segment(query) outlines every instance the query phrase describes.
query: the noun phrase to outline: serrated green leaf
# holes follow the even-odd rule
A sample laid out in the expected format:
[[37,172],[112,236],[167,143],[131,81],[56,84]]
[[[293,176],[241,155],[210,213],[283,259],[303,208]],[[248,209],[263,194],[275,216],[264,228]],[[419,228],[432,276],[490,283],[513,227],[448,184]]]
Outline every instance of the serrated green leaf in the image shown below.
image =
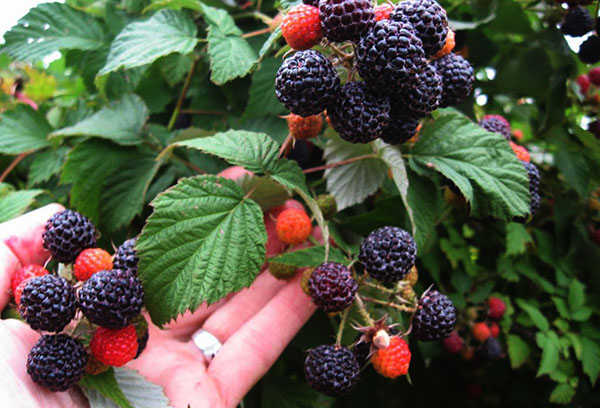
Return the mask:
[[600,348],[598,345],[598,343],[586,337],[580,337],[581,347],[581,360],[583,368],[584,373],[588,375],[588,376],[593,387],[597,380],[600,373]]
[[[369,158],[326,170],[324,175],[327,180],[327,189],[335,198],[340,211],[355,204],[359,203],[372,194],[383,184],[388,168],[385,162],[378,158]],[[334,134],[327,141],[324,151],[326,163],[330,164],[365,155],[374,154],[373,146],[369,144],[352,144],[343,140],[338,136]]]
[[532,305],[528,303],[522,299],[516,299],[515,302],[521,309],[525,311],[535,325],[539,330],[544,331],[548,330],[549,326],[548,320],[546,318],[540,311],[537,307]]
[[507,344],[508,354],[510,359],[511,367],[514,369],[518,368],[527,361],[530,352],[529,347],[521,338],[516,335],[510,334],[507,339]]
[[269,170],[271,177],[284,186],[291,190],[302,190],[307,195],[309,195],[306,185],[306,178],[297,162],[286,159],[278,159]]
[[585,299],[584,286],[581,282],[576,279],[574,279],[569,286],[568,301],[571,311],[575,311],[575,310],[580,308],[585,303]]
[[241,37],[242,31],[236,26],[232,17],[224,10],[211,7],[203,4],[202,7],[205,21],[209,24],[208,41],[208,52],[210,57],[211,77],[211,81],[218,85],[221,85],[235,78],[244,76],[252,70],[257,60],[257,56],[246,40]]
[[123,367],[114,368],[115,373],[115,377],[121,389],[134,408],[172,408],[168,400],[162,387],[147,380],[141,374],[134,370]]
[[17,25],[4,35],[5,44],[0,49],[0,53],[5,53],[14,58],[21,61],[38,61],[55,51],[64,50],[94,50],[103,47],[105,39],[102,26],[95,19],[84,13],[77,11],[66,5],[58,3],[46,3],[37,6],[21,19]]
[[145,200],[146,193],[150,183],[153,179],[160,167],[161,163],[152,156],[142,156],[136,153],[123,162],[123,163],[106,181],[107,188],[103,191],[101,199],[100,217],[104,226],[110,231],[115,231],[122,227],[130,223],[133,218],[141,213]]
[[192,55],[172,54],[161,59],[158,63],[159,68],[164,78],[171,87],[173,87],[184,79],[192,66],[193,60]]
[[250,285],[260,271],[265,256],[266,232],[263,223],[263,215],[259,205],[244,196],[243,191],[231,180],[213,176],[199,176],[183,179],[175,186],[161,194],[152,203],[154,210],[143,230],[137,245],[140,258],[139,265],[139,275],[144,285],[146,306],[155,324],[162,325],[188,310],[195,310],[204,302],[213,303],[230,293]]
[[554,331],[550,330],[543,333],[539,331],[536,335],[536,343],[542,350],[542,354],[537,374],[538,377],[550,373],[554,371],[559,361],[560,341],[557,335]]
[[12,191],[0,196],[0,223],[10,220],[24,213],[27,209],[34,201],[36,196],[37,196],[43,192],[43,190],[22,190],[18,191]]
[[[269,259],[270,262],[276,262],[289,265],[293,265],[299,268],[306,267],[316,267],[323,263],[325,258],[325,246],[314,246],[311,247],[278,255]],[[329,258],[328,262],[336,262],[346,265],[350,262],[345,257],[343,252],[337,248],[330,248]]]
[[248,103],[245,111],[242,120],[246,120],[267,115],[278,115],[285,112],[285,108],[278,100],[275,94],[275,84],[274,77],[282,62],[274,58],[268,58],[261,63],[259,68],[252,74],[252,84],[250,88]]
[[419,140],[410,153],[410,164],[415,171],[425,173],[432,169],[436,170],[452,181],[471,204],[472,213],[476,216],[493,216],[500,219],[509,220],[517,216],[523,216],[529,212],[530,193],[528,189],[529,183],[526,171],[504,138],[499,134],[487,132],[456,111],[449,109],[441,110],[434,121],[427,124],[420,133]]
[[56,149],[52,149],[36,154],[31,164],[28,179],[28,185],[34,185],[48,180],[53,176],[59,173],[59,172],[62,167],[68,148],[64,147]]
[[80,380],[79,385],[81,385],[84,392],[89,399],[91,408],[103,407],[110,406],[110,401],[115,406],[122,408],[134,408],[123,393],[115,377],[115,372],[112,367],[103,373],[96,375],[91,375],[87,374]]
[[51,127],[43,116],[28,105],[20,104],[14,109],[0,114],[0,153],[9,154],[18,154],[33,150],[37,150],[51,145],[47,138],[48,134],[52,131]]
[[523,224],[519,223],[512,222],[507,225],[506,230],[506,255],[509,256],[513,255],[517,255],[525,253],[526,245],[534,242]]
[[187,54],[192,52],[197,42],[197,29],[192,19],[182,12],[171,10],[161,10],[145,21],[132,22],[123,29],[113,42],[105,65],[98,74],[100,76],[105,75],[120,68],[131,68],[143,66],[151,63],[160,57],[173,53]]
[[562,404],[567,404],[571,402],[576,393],[574,388],[568,384],[564,383],[562,384],[558,384],[554,389],[551,394],[549,398],[549,402],[553,403]]
[[201,2],[198,0],[153,0],[152,4],[148,5],[143,11],[143,15],[144,14],[150,11],[165,9],[165,8],[178,10],[182,8],[186,8],[198,11],[201,11]]
[[259,57],[261,61],[264,57],[270,50],[275,44],[279,38],[281,38],[282,34],[281,27],[279,26],[273,31],[262,46],[260,50],[259,51]]
[[142,142],[143,130],[143,126],[147,119],[148,110],[142,99],[136,95],[132,94],[127,94],[120,101],[107,105],[95,114],[72,126],[55,131],[51,134],[50,138],[77,136],[89,136],[107,139],[122,145],[134,145]]

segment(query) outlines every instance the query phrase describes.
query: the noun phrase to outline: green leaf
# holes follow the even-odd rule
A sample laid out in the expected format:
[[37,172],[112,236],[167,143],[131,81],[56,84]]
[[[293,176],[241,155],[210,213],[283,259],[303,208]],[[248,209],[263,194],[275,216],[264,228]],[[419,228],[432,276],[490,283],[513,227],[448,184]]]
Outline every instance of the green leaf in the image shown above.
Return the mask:
[[571,312],[571,318],[576,321],[583,322],[588,320],[592,313],[592,309],[587,307],[583,306]]
[[5,44],[0,49],[0,53],[5,53],[19,61],[38,61],[58,50],[93,50],[98,49],[105,45],[104,40],[103,28],[95,19],[66,5],[58,3],[39,4],[22,18],[17,25],[4,35]]
[[511,222],[507,225],[506,230],[506,254],[507,256],[523,254],[526,250],[526,245],[533,242],[532,238],[527,231],[524,225],[520,223]]
[[574,279],[569,286],[568,301],[571,311],[574,311],[584,305],[585,301],[584,285],[576,279]]
[[[327,180],[327,189],[336,199],[339,211],[353,205],[361,202],[376,191],[384,182],[388,168],[385,162],[378,158],[370,158],[357,161],[343,166],[327,169],[324,175]],[[365,155],[374,154],[373,146],[369,144],[352,144],[343,140],[338,135],[332,135],[327,141],[324,151],[326,163],[330,164]]]
[[18,154],[50,146],[50,142],[47,139],[48,134],[52,131],[51,127],[43,116],[28,105],[20,104],[14,109],[0,114],[0,153],[9,154]]
[[568,186],[572,187],[581,197],[585,197],[588,193],[588,189],[590,177],[590,169],[581,152],[571,152],[564,150],[558,150],[555,155],[555,161],[558,168],[563,175]]
[[48,180],[54,175],[59,173],[63,165],[68,148],[66,147],[62,147],[57,149],[52,149],[39,153],[35,155],[31,164],[28,179],[28,185],[34,185]]
[[198,11],[201,11],[201,2],[198,0],[153,0],[151,4],[146,7],[143,11],[143,14],[147,13],[147,12],[166,8],[171,9],[176,9],[187,8]]
[[279,183],[267,177],[259,176],[248,174],[244,174],[234,181],[241,187],[245,194],[252,192],[251,193],[250,198],[260,205],[263,211],[268,211],[270,208],[284,204],[286,200],[290,198],[288,190]]
[[413,214],[416,231],[414,237],[418,248],[425,248],[428,238],[434,230],[436,223],[441,215],[444,208],[443,201],[440,194],[440,191],[432,180],[428,178],[419,176],[415,172],[409,171],[408,205],[413,209]]
[[410,165],[414,170],[423,174],[434,168],[453,182],[470,203],[474,216],[493,216],[500,219],[509,220],[517,216],[522,216],[528,213],[530,199],[527,173],[505,139],[499,134],[487,132],[461,114],[451,109],[441,110],[435,120],[423,127],[420,136],[411,153]]
[[[325,258],[325,246],[315,246],[295,251],[289,252],[273,257],[268,260],[271,262],[276,262],[289,265],[293,265],[299,268],[306,267],[316,267],[323,263]],[[330,248],[329,257],[328,261],[340,263],[346,265],[349,263],[342,251],[337,248]]]
[[537,307],[532,305],[528,303],[522,299],[516,299],[515,302],[520,308],[526,312],[532,321],[539,330],[544,331],[548,330],[549,326],[548,320],[546,318],[540,311]]
[[116,231],[121,227],[126,225],[137,215],[141,213],[145,200],[146,193],[150,184],[160,167],[161,162],[155,160],[154,156],[142,156],[136,153],[122,163],[124,164],[118,168],[106,181],[107,187],[102,194],[101,202],[100,215],[103,225],[106,225],[109,231]]
[[569,320],[571,316],[565,300],[559,297],[553,296],[551,298],[560,316]]
[[507,344],[508,354],[510,359],[511,367],[514,369],[518,368],[526,362],[529,356],[530,351],[528,345],[521,338],[516,335],[510,334],[507,339]]
[[[308,196],[308,190],[306,186],[306,178],[297,162],[286,159],[280,159],[274,163],[273,167],[269,169],[272,178],[284,186],[291,190],[300,190]],[[304,196],[305,201],[308,199]]]
[[265,256],[266,232],[263,223],[263,214],[258,204],[244,197],[243,191],[231,180],[213,176],[198,176],[184,179],[175,186],[158,196],[152,203],[154,210],[143,230],[137,245],[140,258],[139,265],[139,274],[144,286],[146,296],[145,303],[154,323],[161,326],[188,310],[195,310],[204,302],[213,303],[230,293],[250,285],[260,271]]
[[597,380],[600,373],[600,348],[597,342],[586,337],[580,337],[581,346],[582,350],[580,361],[582,362],[583,372],[588,375],[588,376],[593,387]]
[[52,133],[50,137],[89,136],[107,139],[122,145],[132,145],[142,143],[143,127],[148,115],[148,110],[142,99],[136,95],[132,94],[128,94],[119,101],[106,106],[96,113],[73,126],[61,129]]
[[[83,391],[90,400],[90,404],[91,408],[102,406],[100,403],[93,403],[97,401],[101,402],[103,397],[121,408],[134,408],[122,391],[115,377],[115,372],[112,367],[103,373],[96,375],[91,375],[87,374],[80,380],[79,385],[83,386]],[[101,395],[96,395],[97,393]]]
[[536,333],[536,340],[537,344],[542,350],[542,354],[539,369],[538,367],[537,377],[550,373],[554,371],[559,361],[560,341],[556,333],[550,330],[544,333],[540,332]]
[[267,115],[278,115],[285,112],[285,108],[278,100],[275,94],[275,84],[274,77],[282,62],[274,58],[268,58],[261,63],[259,69],[254,72],[252,76],[252,84],[250,88],[248,103],[245,111],[242,120],[246,120]]
[[211,81],[218,85],[221,85],[235,78],[244,76],[252,70],[257,60],[257,56],[246,40],[241,37],[242,31],[236,26],[232,17],[224,10],[211,7],[203,4],[202,6],[205,21],[209,24],[208,41],[208,51],[210,59],[211,75]]
[[97,75],[101,76],[121,68],[131,68],[143,66],[151,63],[160,57],[173,53],[189,54],[193,51],[197,42],[197,29],[192,19],[182,12],[171,10],[161,10],[145,21],[132,22],[123,29],[113,42],[105,65]]
[[262,46],[260,50],[259,51],[259,58],[262,60],[264,57],[276,43],[279,38],[281,38],[282,34],[281,27],[279,26],[273,31]]
[[558,384],[554,389],[551,394],[549,398],[549,402],[553,403],[562,404],[567,404],[571,402],[576,393],[574,388],[570,385],[566,383]]
[[30,205],[34,203],[35,197],[42,193],[44,190],[21,190],[19,191],[12,191],[0,196],[0,223],[7,221],[23,214]]

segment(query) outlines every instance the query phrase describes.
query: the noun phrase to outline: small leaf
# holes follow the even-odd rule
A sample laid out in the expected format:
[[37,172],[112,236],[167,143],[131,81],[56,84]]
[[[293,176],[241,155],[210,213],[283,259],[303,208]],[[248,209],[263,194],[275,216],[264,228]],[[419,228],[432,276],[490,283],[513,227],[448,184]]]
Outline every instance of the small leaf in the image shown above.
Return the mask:
[[12,191],[0,196],[0,223],[7,221],[23,214],[31,204],[33,204],[35,197],[42,193],[44,190],[21,190],[19,191]]
[[526,362],[529,356],[530,351],[528,345],[521,338],[516,335],[510,334],[507,339],[507,346],[509,358],[510,358],[511,366],[514,369],[518,368]]
[[500,134],[488,132],[473,123],[466,117],[451,109],[441,110],[436,119],[423,127],[417,142],[411,152],[410,164],[414,170],[423,174],[433,169],[439,172],[452,181],[471,204],[472,213],[476,216],[493,216],[506,221],[518,216],[523,216],[529,212],[530,197],[528,187],[529,183],[526,171],[504,138]]
[[551,298],[560,316],[564,318],[568,319],[571,317],[567,304],[564,299],[555,296],[551,297]]
[[581,360],[583,367],[583,372],[588,375],[588,376],[593,387],[597,380],[600,373],[600,348],[598,345],[598,343],[586,337],[580,337],[582,347]]
[[14,109],[0,114],[0,153],[12,155],[40,149],[51,145],[47,138],[48,134],[52,131],[51,127],[43,116],[28,105],[20,104]]
[[98,49],[105,45],[104,40],[103,28],[95,19],[64,4],[56,3],[41,4],[30,10],[28,14],[19,20],[19,24],[15,26],[4,35],[5,44],[0,49],[0,53],[5,53],[19,61],[38,61],[58,50],[93,50]]
[[81,379],[79,383],[82,387],[84,392],[89,399],[91,408],[110,406],[111,401],[116,406],[122,408],[134,408],[122,391],[115,377],[115,372],[112,367],[103,373],[96,375],[91,375],[87,374]]
[[532,238],[528,233],[524,225],[520,223],[511,222],[507,225],[506,230],[506,255],[509,256],[513,255],[517,255],[525,253],[526,245],[533,242]]
[[549,398],[549,402],[559,404],[567,404],[571,402],[576,393],[574,388],[570,385],[566,383],[558,384],[554,389],[551,394]]
[[274,58],[268,58],[261,63],[259,68],[252,74],[252,84],[250,88],[248,102],[242,120],[246,120],[256,118],[267,115],[278,115],[286,111],[282,104],[278,100],[275,93],[275,82],[273,79],[282,62]]
[[550,330],[544,333],[540,332],[536,333],[536,340],[537,344],[542,350],[542,354],[539,369],[538,367],[537,377],[553,372],[559,361],[560,341],[555,332]]
[[[315,246],[295,251],[289,252],[273,257],[268,260],[271,262],[276,262],[289,265],[293,265],[299,268],[306,267],[316,267],[323,263],[325,259],[325,246]],[[346,265],[349,263],[342,251],[336,248],[330,248],[329,258],[328,261],[339,263]]]
[[568,301],[571,311],[578,309],[585,303],[585,299],[584,286],[581,282],[576,279],[574,279],[571,283],[569,287]]
[[35,155],[31,164],[28,179],[28,185],[34,185],[48,180],[53,176],[59,173],[63,165],[68,148],[66,147],[62,147],[57,149],[52,149],[39,153]]
[[187,54],[192,52],[197,42],[197,29],[192,19],[182,12],[170,10],[161,10],[145,21],[135,21],[125,27],[112,43],[106,63],[97,75],[101,76],[122,68],[131,68],[143,66],[151,63],[160,57],[173,53]]
[[232,17],[224,10],[211,7],[203,4],[202,9],[203,9],[205,21],[209,24],[208,43],[208,52],[210,57],[211,75],[211,81],[218,85],[221,85],[238,77],[242,77],[248,74],[255,65],[257,58],[256,54],[245,39],[241,37],[242,31],[236,26]]
[[110,140],[121,145],[132,145],[142,143],[143,127],[148,115],[148,110],[142,99],[136,95],[132,94],[128,94],[119,101],[106,106],[96,113],[73,126],[61,129],[56,131],[51,134],[51,138],[59,137],[78,136],[89,136],[98,137]]
[[[353,205],[361,202],[376,191],[384,182],[388,169],[386,163],[378,158],[369,158],[326,170],[324,175],[327,180],[327,189],[336,199],[338,210],[342,210]],[[337,163],[348,159],[365,155],[374,154],[373,147],[369,144],[352,144],[343,140],[338,135],[332,135],[328,140],[324,150],[324,154],[327,164]]]
[[279,38],[281,38],[282,34],[281,27],[279,26],[273,31],[262,46],[260,50],[259,51],[259,58],[262,60],[264,57],[276,43]]
[[139,274],[144,286],[146,297],[146,306],[155,324],[162,325],[188,310],[196,310],[202,302],[213,303],[230,293],[250,285],[260,271],[265,255],[266,233],[261,209],[255,202],[244,197],[243,191],[231,180],[213,176],[198,176],[184,179],[175,186],[161,194],[152,203],[154,210],[143,230],[137,245],[140,258]]
[[592,313],[592,309],[588,307],[583,306],[571,312],[571,318],[576,321],[583,322],[588,320]]
[[537,307],[532,305],[528,303],[522,299],[516,299],[515,303],[523,310],[526,312],[532,321],[539,330],[544,331],[548,330],[549,326],[548,320],[546,318],[540,311]]

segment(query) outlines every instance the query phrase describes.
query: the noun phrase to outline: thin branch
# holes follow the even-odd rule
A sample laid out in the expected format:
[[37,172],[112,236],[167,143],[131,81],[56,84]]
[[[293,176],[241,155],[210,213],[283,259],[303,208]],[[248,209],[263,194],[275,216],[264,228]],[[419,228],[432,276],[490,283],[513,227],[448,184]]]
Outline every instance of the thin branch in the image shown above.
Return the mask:
[[0,176],[0,182],[4,181],[5,179],[12,170],[26,157],[30,154],[31,154],[31,151],[29,152],[22,153],[17,156],[13,160]]
[[293,141],[293,137],[291,133],[289,133],[280,148],[278,157],[282,157],[289,144]]
[[181,110],[181,113],[187,114],[198,115],[208,115],[223,116],[227,114],[226,112],[216,111],[205,110],[187,109],[183,109],[185,110]]
[[207,174],[207,172],[190,162],[172,153],[171,158],[176,160],[180,162],[192,170],[200,174]]
[[270,32],[270,27],[269,27],[262,29],[251,32],[246,33],[241,36],[243,38],[249,38],[265,34]]
[[188,73],[181,93],[169,122],[168,126],[168,130],[171,131],[180,113],[182,105],[191,84],[192,79],[198,64],[200,60],[200,56],[195,57],[191,67]]
[[342,316],[336,338],[336,343],[334,344],[340,345],[341,343],[343,332],[346,325],[347,320],[349,313],[350,308],[347,308],[343,311]]
[[360,316],[364,319],[368,326],[373,326],[375,322],[374,321],[371,317],[367,310],[363,301],[360,295],[357,293],[355,297],[355,303],[359,310]]
[[364,155],[355,157],[342,161],[328,164],[312,168],[307,169],[303,171],[306,174],[320,171],[341,166],[362,160],[374,158],[378,157],[374,154]]
[[411,308],[403,305],[399,305],[392,302],[388,302],[377,299],[372,298],[363,296],[362,299],[365,301],[377,304],[380,304],[385,306],[394,308],[398,310],[407,312],[411,312],[411,313],[415,311],[415,308]]

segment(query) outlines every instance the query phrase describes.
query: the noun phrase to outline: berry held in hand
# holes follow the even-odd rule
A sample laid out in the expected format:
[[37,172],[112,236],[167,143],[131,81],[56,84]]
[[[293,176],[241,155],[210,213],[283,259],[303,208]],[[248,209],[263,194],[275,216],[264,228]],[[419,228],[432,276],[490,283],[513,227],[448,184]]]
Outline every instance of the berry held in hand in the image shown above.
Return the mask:
[[120,329],[110,329],[99,327],[94,333],[90,342],[90,349],[92,354],[97,360],[106,365],[119,367],[132,360],[136,355],[139,345],[135,327],[130,325]]
[[83,249],[96,247],[96,230],[93,224],[84,216],[74,211],[68,209],[61,212],[56,213],[47,221],[43,235],[44,247],[50,251],[52,255],[57,261],[68,264],[74,262],[77,257]]
[[308,281],[308,286],[310,295],[314,303],[320,308],[326,312],[337,312],[343,310],[352,304],[355,295],[358,289],[358,285],[351,272],[347,267],[338,263],[328,262],[320,265],[313,271]]
[[360,367],[352,351],[346,347],[338,345],[321,345],[309,351],[304,364],[304,371],[307,382],[314,389],[326,395],[337,397],[345,396],[355,387],[359,380],[360,372]]
[[24,319],[30,326],[34,330],[39,330],[55,332],[60,332],[74,318],[77,306],[77,302],[75,290],[71,284],[65,279],[61,277],[53,275],[46,275],[34,278],[28,281],[23,290],[20,296],[19,312]]
[[279,214],[276,221],[276,231],[279,238],[284,244],[291,245],[296,245],[302,243],[308,239],[312,228],[311,220],[303,209],[289,208]]
[[118,247],[113,259],[113,268],[119,270],[126,271],[136,276],[137,276],[139,258],[136,251],[135,246],[138,238],[132,238],[125,241]]
[[74,267],[74,276],[80,281],[85,281],[95,273],[104,270],[111,270],[113,267],[113,258],[108,252],[100,248],[89,248],[82,251],[76,259]]

